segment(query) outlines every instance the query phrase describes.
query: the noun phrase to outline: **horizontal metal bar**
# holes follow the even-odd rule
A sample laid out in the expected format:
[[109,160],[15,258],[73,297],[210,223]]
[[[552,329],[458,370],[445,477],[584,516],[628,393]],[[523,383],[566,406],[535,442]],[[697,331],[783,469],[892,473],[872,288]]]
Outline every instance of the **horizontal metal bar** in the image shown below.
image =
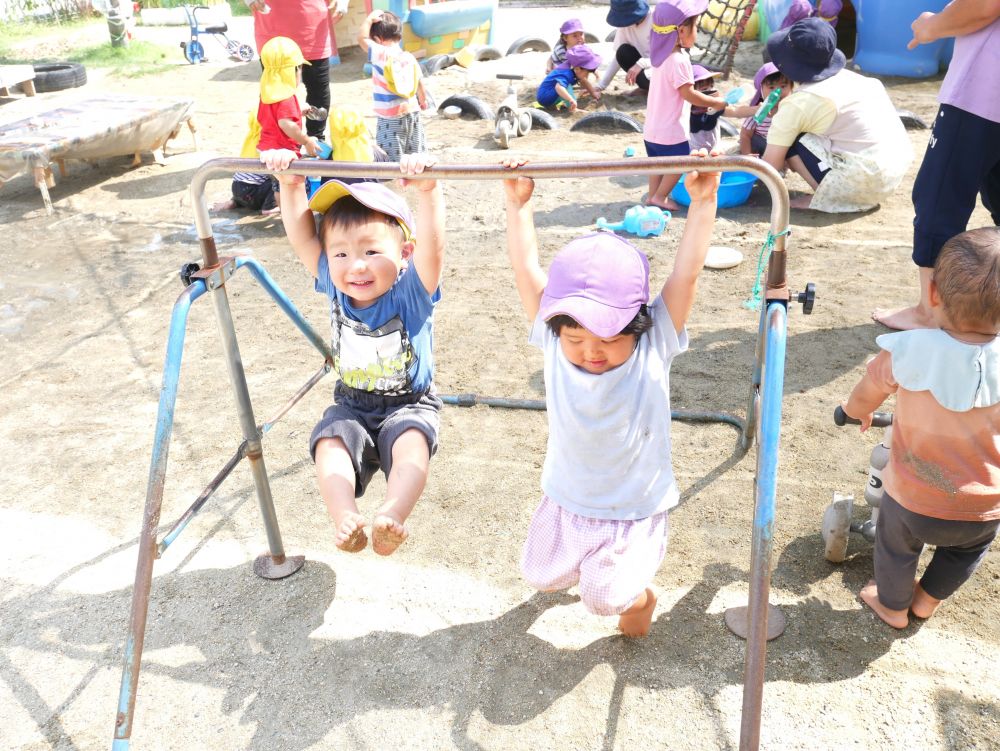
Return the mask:
[[[756,175],[769,191],[772,203],[770,230],[775,239],[768,275],[767,287],[774,290],[785,286],[784,230],[788,227],[789,203],[787,187],[780,175],[772,166],[760,159],[747,156],[728,155],[712,157],[646,157],[611,160],[583,160],[572,162],[530,162],[513,170],[497,164],[436,164],[418,175],[406,175],[407,179],[475,180],[492,179],[506,179],[517,175],[535,178],[562,178],[607,177],[624,175],[673,174],[699,170],[740,171]],[[214,265],[217,261],[205,193],[206,182],[212,176],[242,171],[277,174],[258,160],[226,157],[209,160],[201,165],[192,177],[191,190],[197,230],[202,243],[206,266]],[[396,163],[358,163],[300,159],[292,162],[284,174],[339,177],[390,179],[403,177]]]

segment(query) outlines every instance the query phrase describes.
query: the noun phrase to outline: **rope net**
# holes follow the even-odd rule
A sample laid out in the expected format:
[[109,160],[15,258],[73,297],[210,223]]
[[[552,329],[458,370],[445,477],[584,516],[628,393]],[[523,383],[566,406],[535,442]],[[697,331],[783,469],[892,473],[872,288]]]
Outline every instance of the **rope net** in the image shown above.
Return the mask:
[[747,24],[756,7],[756,0],[710,0],[708,8],[702,15],[699,22],[698,50],[692,50],[692,58],[702,65],[721,71],[724,78],[728,78],[733,68],[735,55]]

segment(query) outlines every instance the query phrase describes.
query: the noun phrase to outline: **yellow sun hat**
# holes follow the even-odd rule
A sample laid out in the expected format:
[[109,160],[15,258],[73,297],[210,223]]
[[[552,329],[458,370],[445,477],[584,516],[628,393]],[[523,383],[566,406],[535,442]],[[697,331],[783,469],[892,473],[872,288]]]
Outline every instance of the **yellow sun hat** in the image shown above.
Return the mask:
[[333,150],[332,160],[336,161],[369,163],[373,161],[371,137],[362,115],[359,110],[349,106],[338,106],[330,112],[329,121],[330,140]]
[[298,45],[292,40],[286,37],[274,37],[264,44],[260,51],[260,57],[264,70],[260,80],[260,98],[263,103],[269,104],[285,100],[295,95],[298,84],[296,73],[296,68],[301,65],[310,65],[304,58]]

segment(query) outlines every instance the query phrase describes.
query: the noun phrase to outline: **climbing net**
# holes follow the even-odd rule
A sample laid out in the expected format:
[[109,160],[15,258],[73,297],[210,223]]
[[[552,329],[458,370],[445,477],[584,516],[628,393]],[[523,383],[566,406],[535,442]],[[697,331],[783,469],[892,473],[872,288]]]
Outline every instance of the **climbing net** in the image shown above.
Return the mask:
[[[692,55],[699,63],[721,71],[724,77],[728,78],[732,70],[735,55],[747,24],[756,6],[756,0],[711,0],[706,11],[702,14],[699,24],[699,43],[700,55],[696,52]],[[700,42],[708,40],[703,46]]]

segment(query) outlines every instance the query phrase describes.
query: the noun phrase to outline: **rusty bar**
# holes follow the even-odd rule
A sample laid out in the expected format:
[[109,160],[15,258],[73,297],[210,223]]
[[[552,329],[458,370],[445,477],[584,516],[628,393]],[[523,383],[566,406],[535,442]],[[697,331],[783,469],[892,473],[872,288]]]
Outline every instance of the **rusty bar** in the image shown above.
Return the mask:
[[178,298],[173,308],[162,380],[143,519],[139,539],[138,558],[133,589],[128,633],[123,658],[123,669],[113,743],[116,750],[129,747],[149,602],[153,566],[156,555],[156,535],[161,511],[170,441],[172,431],[188,312],[192,303],[205,293],[207,288],[203,281],[197,280],[187,287]]
[[229,370],[231,384],[236,400],[238,416],[246,446],[246,454],[250,464],[258,499],[258,504],[264,522],[271,558],[284,560],[284,552],[263,456],[260,435],[256,424],[225,286],[221,285],[212,292],[225,356]]
[[[500,165],[468,164],[445,165],[438,163],[421,175],[407,176],[413,179],[445,179],[466,180],[503,179],[518,175],[536,178],[570,178],[681,173],[697,169],[716,169],[722,171],[744,171],[757,176],[769,191],[772,203],[770,231],[776,238],[768,269],[767,282],[768,289],[782,289],[785,285],[785,237],[782,233],[788,228],[789,205],[787,188],[779,173],[763,160],[746,156],[718,156],[714,157],[677,157],[635,158],[612,160],[583,160],[575,162],[532,162],[516,169],[508,169]],[[214,266],[218,258],[207,255],[204,240],[213,236],[205,195],[205,184],[212,175],[246,171],[275,175],[258,160],[226,157],[207,161],[196,170],[192,179],[191,189],[198,235],[202,240],[205,266]],[[296,160],[284,174],[338,177],[361,177],[391,179],[401,177],[398,166],[392,163],[354,163],[325,160]]]

